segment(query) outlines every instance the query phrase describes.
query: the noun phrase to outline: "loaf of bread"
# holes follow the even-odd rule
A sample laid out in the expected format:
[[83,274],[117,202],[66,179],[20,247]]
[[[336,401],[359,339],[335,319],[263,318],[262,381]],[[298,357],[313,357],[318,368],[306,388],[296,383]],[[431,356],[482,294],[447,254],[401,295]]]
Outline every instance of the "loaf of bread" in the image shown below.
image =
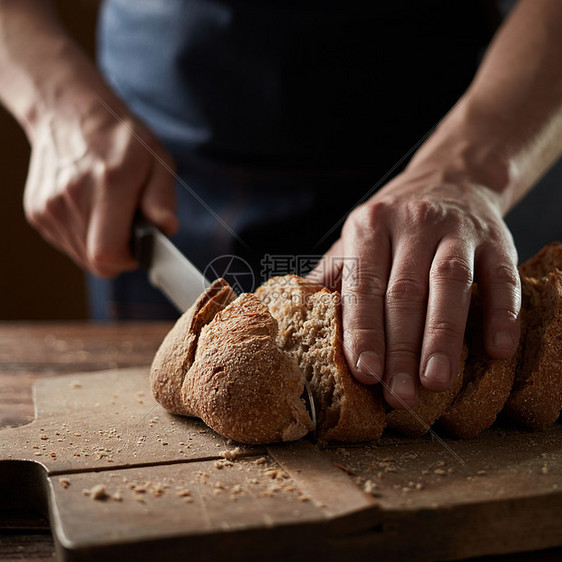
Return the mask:
[[516,375],[514,385],[506,405],[505,414],[513,420],[535,430],[544,429],[556,421],[562,408],[562,272],[556,269],[540,279],[523,277],[522,282],[523,306],[523,323],[524,327],[522,360]]
[[462,386],[450,406],[439,419],[438,429],[445,431],[449,434],[464,439],[473,437],[493,424],[498,414],[502,409],[510,393],[522,348],[520,343],[517,353],[511,358],[504,360],[492,360],[486,352],[482,335],[483,315],[482,306],[474,285],[470,312],[467,324],[466,335],[466,340],[469,351],[464,365]]
[[188,415],[199,417],[210,427],[222,435],[241,442],[253,444],[295,440],[301,438],[313,429],[313,424],[301,395],[304,391],[304,378],[295,359],[280,350],[276,343],[277,323],[263,304],[253,294],[243,294],[215,315],[212,321],[201,329],[193,362],[186,374],[181,389],[181,397]]
[[188,311],[182,315],[160,345],[152,364],[150,378],[152,392],[157,401],[165,408],[173,413],[183,415],[191,415],[182,400],[181,391],[184,378],[194,359],[198,340],[201,329],[213,319],[216,314],[236,298],[236,294],[225,280],[219,278],[205,291]]
[[357,382],[349,371],[343,352],[343,339],[339,293],[330,291],[317,284],[294,275],[271,278],[258,289],[255,294],[268,308],[279,324],[278,344],[281,349],[295,359],[310,383],[318,413],[318,437],[323,440],[355,442],[378,439],[382,432],[386,420],[379,386],[369,387]]
[[218,279],[179,320],[164,340],[154,359],[150,378],[153,395],[168,410],[177,414],[199,417],[219,434],[244,443],[258,444],[299,439],[311,431],[313,424],[304,398],[305,380],[309,384],[317,410],[317,436],[324,441],[360,442],[378,439],[386,426],[408,435],[422,435],[436,422],[438,429],[460,438],[473,437],[493,423],[499,413],[530,429],[543,429],[557,420],[562,408],[562,244],[557,242],[548,246],[520,267],[523,292],[521,341],[517,353],[510,360],[492,360],[486,353],[481,333],[482,313],[475,287],[459,375],[454,386],[443,393],[432,393],[421,388],[418,404],[412,409],[386,412],[379,385],[367,386],[358,383],[350,373],[343,352],[340,296],[311,281],[292,275],[271,278],[253,293],[237,296],[224,280]]
[[463,350],[459,367],[459,371],[453,385],[448,389],[442,392],[432,392],[422,387],[418,389],[418,401],[414,407],[407,409],[395,409],[388,413],[387,418],[387,425],[394,430],[409,436],[420,436],[426,433],[437,419],[443,415],[450,405],[461,388],[463,380],[463,375],[465,359],[467,354],[467,347],[463,345]]
[[562,242],[553,242],[542,249],[539,253],[522,264],[519,269],[522,279],[522,294],[523,298],[522,311],[522,359],[516,372],[514,385],[505,409],[505,415],[514,421],[534,430],[544,429],[556,421],[562,408]]
[[151,384],[155,398],[171,412],[200,418],[210,427],[222,435],[244,443],[255,444],[300,439],[314,428],[302,396],[306,378],[310,385],[318,416],[317,433],[318,439],[355,442],[378,439],[384,429],[385,413],[379,388],[370,388],[360,384],[351,376],[343,354],[340,303],[339,294],[296,276],[272,278],[256,291],[256,295],[244,294],[237,298],[224,280],[217,280],[178,321],[158,350],[151,369]]

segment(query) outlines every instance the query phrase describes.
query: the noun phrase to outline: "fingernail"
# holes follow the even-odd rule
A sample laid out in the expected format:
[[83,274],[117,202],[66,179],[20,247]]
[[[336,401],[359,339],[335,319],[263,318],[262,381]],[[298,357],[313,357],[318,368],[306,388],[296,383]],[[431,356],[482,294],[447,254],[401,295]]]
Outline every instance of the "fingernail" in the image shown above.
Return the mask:
[[382,366],[382,362],[379,355],[375,352],[371,351],[366,351],[361,353],[357,362],[356,365],[357,370],[363,375],[367,377],[372,378],[377,382],[381,381]]
[[423,376],[427,379],[435,383],[446,384],[450,382],[451,378],[451,366],[449,358],[443,354],[438,353],[433,355],[428,359]]
[[394,395],[401,399],[408,401],[416,399],[416,385],[413,377],[407,373],[397,373],[391,378],[390,385],[390,392]]
[[513,338],[509,332],[505,331],[499,331],[494,334],[493,339],[493,345],[498,348],[502,349],[506,349],[510,350],[513,349],[514,342]]

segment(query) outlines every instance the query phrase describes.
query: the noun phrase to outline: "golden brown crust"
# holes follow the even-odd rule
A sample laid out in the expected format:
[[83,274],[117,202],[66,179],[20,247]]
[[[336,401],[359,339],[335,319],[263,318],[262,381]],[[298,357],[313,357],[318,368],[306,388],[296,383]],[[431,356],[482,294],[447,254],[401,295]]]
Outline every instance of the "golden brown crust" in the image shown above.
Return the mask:
[[237,297],[225,279],[217,279],[211,285],[198,299],[191,308],[180,317],[172,329],[165,337],[156,354],[151,367],[150,382],[153,395],[160,404],[172,413],[189,415],[181,398],[181,387],[185,376],[193,361],[198,338],[202,327],[213,319],[216,314]]
[[397,431],[409,436],[420,436],[425,434],[433,424],[448,408],[462,386],[464,365],[467,354],[466,344],[463,349],[457,377],[453,386],[442,392],[431,392],[422,387],[419,390],[418,401],[413,408],[399,410],[395,409],[388,413],[386,421],[388,426]]
[[522,314],[526,328],[522,362],[516,375],[514,385],[504,411],[507,416],[531,429],[538,430],[543,429],[554,423],[559,416],[562,405],[562,272],[556,269],[540,280],[522,277],[523,301]]
[[464,367],[463,386],[451,405],[438,422],[439,428],[456,437],[465,439],[474,437],[481,431],[491,426],[508,399],[512,386],[516,368],[521,355],[523,338],[521,338],[519,348],[511,359],[501,360],[494,360],[490,358],[485,348],[481,328],[482,315],[479,310],[477,314],[478,321],[469,322],[472,329],[468,332],[469,344],[469,351]]
[[522,277],[528,277],[539,278],[544,277],[556,269],[562,270],[562,242],[556,241],[545,246],[535,255],[519,266],[519,271]]
[[301,396],[304,390],[304,378],[295,360],[279,350],[275,342],[277,323],[266,308],[253,294],[243,294],[215,317],[201,332],[194,361],[183,382],[181,396],[189,414],[200,417],[207,425],[222,435],[244,443],[259,444],[299,439],[314,429]]

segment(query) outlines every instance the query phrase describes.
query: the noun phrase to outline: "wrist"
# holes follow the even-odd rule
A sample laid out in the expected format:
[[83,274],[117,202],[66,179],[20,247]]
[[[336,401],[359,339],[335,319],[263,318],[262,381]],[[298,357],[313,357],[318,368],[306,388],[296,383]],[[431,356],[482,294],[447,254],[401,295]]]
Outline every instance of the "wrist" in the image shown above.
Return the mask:
[[484,187],[498,203],[502,212],[506,212],[513,203],[513,189],[516,182],[516,170],[509,153],[507,127],[492,116],[479,115],[464,99],[457,104],[413,157],[406,169],[406,173],[427,177],[437,183]]

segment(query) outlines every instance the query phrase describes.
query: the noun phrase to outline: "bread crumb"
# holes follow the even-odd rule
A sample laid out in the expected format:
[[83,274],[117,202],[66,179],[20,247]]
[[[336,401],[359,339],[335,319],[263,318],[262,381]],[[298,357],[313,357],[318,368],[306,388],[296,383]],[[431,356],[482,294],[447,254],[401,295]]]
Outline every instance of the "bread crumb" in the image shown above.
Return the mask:
[[190,490],[186,489],[181,489],[177,491],[176,494],[179,497],[187,497],[191,496],[191,494]]
[[223,457],[224,459],[231,460],[236,459],[237,457],[240,453],[240,447],[237,447],[231,450],[225,450],[219,453],[219,456]]
[[446,474],[446,471],[440,468],[438,468],[434,470],[434,474],[440,475],[442,476]]
[[105,500],[108,496],[106,490],[105,484],[97,484],[90,489],[82,491],[83,495],[88,495],[94,500]]
[[264,471],[264,474],[269,477],[273,479],[280,480],[289,478],[288,474],[281,469],[272,469]]
[[69,386],[74,389],[81,388],[82,386],[82,384],[78,381],[72,381]]
[[69,487],[70,485],[70,481],[68,478],[62,477],[58,479],[60,480],[59,481],[60,485],[65,489]]
[[545,464],[541,469],[541,473],[544,474],[548,474],[549,471],[547,466]]

